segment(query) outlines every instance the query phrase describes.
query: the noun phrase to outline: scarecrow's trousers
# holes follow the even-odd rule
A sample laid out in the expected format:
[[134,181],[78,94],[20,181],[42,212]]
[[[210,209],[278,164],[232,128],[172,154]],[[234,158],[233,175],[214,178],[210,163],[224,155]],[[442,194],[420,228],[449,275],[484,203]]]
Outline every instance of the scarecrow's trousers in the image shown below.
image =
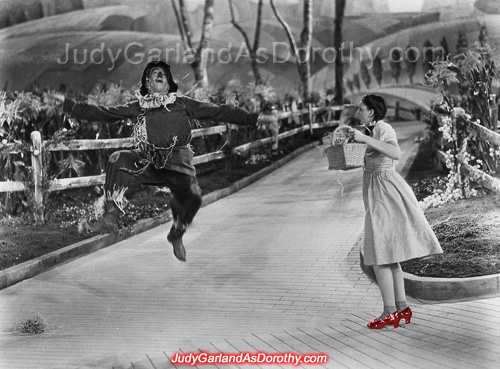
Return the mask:
[[144,171],[137,175],[126,171],[137,171],[141,166],[136,165],[142,157],[136,151],[126,150],[121,150],[112,154],[107,165],[106,174],[105,189],[107,194],[122,189],[139,184],[148,185],[152,185],[161,187],[165,186],[169,188],[173,196],[170,201],[170,205],[175,225],[181,226],[184,230],[193,220],[202,203],[201,191],[197,181],[196,177],[179,172],[165,169],[157,169],[152,165],[148,166]]

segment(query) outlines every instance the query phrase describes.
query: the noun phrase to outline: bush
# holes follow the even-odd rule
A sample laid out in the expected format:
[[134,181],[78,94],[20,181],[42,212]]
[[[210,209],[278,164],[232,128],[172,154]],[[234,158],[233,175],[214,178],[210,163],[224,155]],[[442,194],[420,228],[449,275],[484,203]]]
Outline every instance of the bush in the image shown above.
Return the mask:
[[47,322],[45,318],[40,314],[36,312],[31,312],[25,317],[11,330],[15,333],[37,335],[45,332],[47,328]]

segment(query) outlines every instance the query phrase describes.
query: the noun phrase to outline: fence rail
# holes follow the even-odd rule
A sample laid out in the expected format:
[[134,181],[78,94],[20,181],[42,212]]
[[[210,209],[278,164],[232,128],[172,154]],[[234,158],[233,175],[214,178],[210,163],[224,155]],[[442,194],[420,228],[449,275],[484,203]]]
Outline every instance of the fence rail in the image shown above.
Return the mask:
[[[32,144],[30,150],[35,188],[35,198],[37,203],[41,205],[44,200],[41,191],[43,150],[55,152],[129,148],[133,146],[133,138],[109,139],[86,139],[72,140],[62,143],[49,143],[42,145],[41,134],[35,131],[32,135]],[[281,133],[274,137],[268,137],[240,145],[231,149],[236,154],[241,154],[270,144],[277,148],[279,141],[307,131],[312,132],[316,129],[338,126],[339,121],[331,119],[332,113],[343,110],[341,106],[314,108],[310,106],[306,109],[279,113],[279,119],[284,119],[296,116],[300,117],[302,125],[298,127]],[[70,178],[53,179],[50,184],[49,192],[100,185],[104,184],[105,174]],[[483,187],[500,194],[500,179],[494,177],[473,167],[466,163],[462,163],[461,168],[463,174],[472,178]],[[203,137],[218,134],[230,135],[232,131],[241,129],[238,125],[227,124],[192,130],[192,138]],[[471,128],[481,140],[487,141],[500,147],[500,134],[476,123],[471,122]],[[227,156],[221,150],[193,157],[193,164],[197,165],[223,159]],[[25,183],[16,181],[0,181],[0,192],[18,192],[26,190]],[[315,122],[315,113],[326,113],[327,120],[321,122]],[[440,162],[445,163],[445,155],[444,151],[437,151],[437,158]],[[12,147],[11,154],[19,153],[12,144],[6,144]],[[43,214],[38,214],[38,217],[43,219]],[[303,123],[306,116],[308,123]]]
[[[133,138],[111,139],[99,139],[101,140],[87,139],[71,140],[65,143],[48,143],[42,150],[41,139],[34,131],[32,137],[32,146],[30,151],[32,155],[32,164],[37,162],[36,158],[40,156],[43,150],[54,152],[63,151],[76,151],[125,148],[133,146]],[[66,189],[91,186],[103,183],[104,175],[97,175],[95,176],[90,176],[74,178],[54,179],[49,191],[56,191]],[[231,129],[237,129],[238,126],[229,124],[218,126],[192,130],[192,138],[224,133]],[[4,181],[0,183],[0,192],[13,192],[26,190],[24,182]],[[194,164],[198,164],[221,158],[220,153],[211,153],[195,157]],[[20,153],[14,150],[10,153]],[[38,171],[34,170],[35,174]]]
[[[488,189],[500,195],[500,179],[492,176],[462,161],[461,166],[462,173],[472,179],[483,187]],[[470,122],[470,129],[476,134],[479,139],[483,140],[495,145],[500,146],[500,134],[481,125],[474,122]],[[438,150],[436,157],[439,162],[444,163],[446,162],[446,155],[442,150]]]
[[[42,159],[43,150],[55,152],[129,148],[133,146],[133,138],[109,139],[87,139],[69,140],[65,142],[42,144],[41,134],[35,130],[31,135],[32,143],[30,149],[35,189],[35,200],[40,206],[43,202],[43,196],[41,191],[42,173],[43,164]],[[268,137],[247,143],[233,148],[234,153],[239,154],[271,144],[276,148],[279,141],[303,132],[326,127],[334,127],[338,125],[339,120],[328,120],[324,122],[313,122],[315,112],[333,112],[342,110],[342,106],[334,106],[326,108],[314,108],[310,106],[306,109],[280,113],[278,118],[283,119],[295,116],[308,116],[308,124],[304,123],[304,119],[300,127],[281,133],[274,137]],[[99,185],[104,184],[105,174],[70,178],[53,179],[50,184],[49,192]],[[192,138],[219,134],[230,135],[231,131],[240,129],[238,125],[226,124],[212,127],[192,130]],[[26,191],[25,182],[13,181],[0,181],[0,193]],[[193,164],[197,165],[225,158],[224,152],[217,151],[193,157]],[[11,154],[20,153],[14,149],[15,145],[11,145],[12,149]],[[39,214],[38,217],[43,218],[43,214]]]

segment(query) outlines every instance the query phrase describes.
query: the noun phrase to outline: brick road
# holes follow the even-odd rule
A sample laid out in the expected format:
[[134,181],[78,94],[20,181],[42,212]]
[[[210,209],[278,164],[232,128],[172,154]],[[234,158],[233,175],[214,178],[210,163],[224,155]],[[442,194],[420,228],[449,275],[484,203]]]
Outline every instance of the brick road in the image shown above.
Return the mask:
[[[396,329],[369,330],[365,324],[380,313],[382,304],[378,288],[361,271],[359,265],[359,248],[362,241],[363,209],[361,194],[361,169],[339,173],[327,170],[326,158],[316,147],[263,179],[237,193],[202,208],[185,238],[189,262],[181,263],[174,258],[165,238],[170,224],[161,226],[89,255],[57,267],[38,276],[0,291],[0,367],[8,369],[26,368],[47,369],[70,368],[173,368],[170,359],[175,352],[259,352],[326,353],[330,358],[327,364],[301,367],[344,368],[495,368],[500,366],[500,297],[495,297],[466,301],[444,302],[427,302],[409,299],[415,314],[412,323]],[[36,311],[47,319],[50,328],[40,336],[15,335],[7,330],[30,311]],[[269,365],[212,366],[223,368],[237,367],[269,368]]]

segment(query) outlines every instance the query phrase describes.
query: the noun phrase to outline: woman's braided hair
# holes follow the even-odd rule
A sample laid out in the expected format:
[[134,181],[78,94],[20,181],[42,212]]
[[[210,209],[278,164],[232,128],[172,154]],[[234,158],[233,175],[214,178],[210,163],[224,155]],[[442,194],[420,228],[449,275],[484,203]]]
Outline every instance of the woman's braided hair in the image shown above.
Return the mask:
[[385,100],[382,96],[375,94],[368,94],[363,97],[361,101],[367,108],[374,111],[374,120],[377,121],[384,119],[387,113],[387,105]]

